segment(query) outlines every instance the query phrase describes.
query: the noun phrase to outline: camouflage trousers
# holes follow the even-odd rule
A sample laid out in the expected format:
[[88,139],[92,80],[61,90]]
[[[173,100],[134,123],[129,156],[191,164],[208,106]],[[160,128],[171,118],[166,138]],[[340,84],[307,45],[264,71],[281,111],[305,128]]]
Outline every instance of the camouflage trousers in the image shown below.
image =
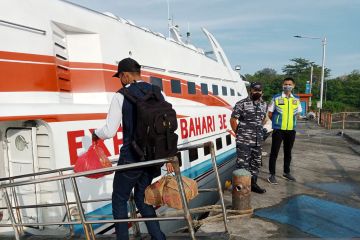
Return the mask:
[[240,169],[245,169],[250,172],[252,176],[257,176],[259,172],[259,168],[261,167],[262,163],[262,147],[260,146],[251,146],[243,144],[238,144],[237,142],[236,146],[237,154],[236,166]]

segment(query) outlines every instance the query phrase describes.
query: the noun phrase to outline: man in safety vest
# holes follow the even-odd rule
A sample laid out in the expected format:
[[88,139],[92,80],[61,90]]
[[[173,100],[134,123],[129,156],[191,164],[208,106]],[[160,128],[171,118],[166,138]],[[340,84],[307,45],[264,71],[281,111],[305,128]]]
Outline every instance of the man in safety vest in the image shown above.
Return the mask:
[[278,154],[282,142],[283,140],[284,155],[283,178],[284,178],[290,181],[296,181],[294,177],[290,173],[291,154],[292,148],[295,140],[296,130],[295,132],[297,114],[300,114],[302,110],[299,98],[291,93],[295,85],[294,79],[290,77],[286,77],[283,81],[283,92],[274,96],[273,97],[268,109],[268,115],[272,122],[273,133],[272,134],[272,143],[270,156],[269,161],[269,166],[270,176],[267,181],[272,184],[276,184],[278,183],[275,176],[276,162]]

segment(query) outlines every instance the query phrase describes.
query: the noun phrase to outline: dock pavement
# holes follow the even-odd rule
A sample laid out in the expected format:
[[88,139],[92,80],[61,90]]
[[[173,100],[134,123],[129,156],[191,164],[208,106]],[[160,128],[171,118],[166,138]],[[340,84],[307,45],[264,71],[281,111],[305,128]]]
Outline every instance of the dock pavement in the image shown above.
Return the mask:
[[[268,156],[270,152],[271,138],[267,139],[264,145],[263,165],[260,172],[258,184],[268,191],[264,194],[251,193],[251,204],[254,211],[254,215],[230,220],[229,225],[229,234],[223,234],[224,229],[222,221],[206,222],[197,230],[197,239],[282,239],[295,238],[299,239],[320,238],[360,238],[360,180],[360,153],[356,151],[360,146],[360,130],[344,131],[343,133],[339,130],[326,130],[320,127],[315,122],[306,121],[299,122],[291,166],[291,173],[296,177],[296,182],[290,182],[282,178],[283,155],[281,148],[277,162],[277,173],[278,185],[272,185],[267,182],[268,172]],[[29,240],[50,239],[86,239],[82,237],[42,237],[29,236],[21,238]],[[231,208],[231,193],[225,189],[225,201],[227,208]],[[186,233],[181,235],[169,235],[166,239],[190,239]],[[115,239],[115,236],[100,236],[96,239]],[[148,235],[142,239],[150,239]]]
[[[360,134],[360,130],[345,130],[343,134],[340,130],[327,130],[317,126],[316,122],[305,121],[299,123],[293,151],[291,166],[291,173],[296,178],[296,182],[290,182],[282,178],[283,156],[281,148],[278,156],[276,170],[277,185],[272,185],[267,182],[268,172],[268,165],[271,143],[271,137],[265,141],[264,148],[263,165],[260,172],[258,184],[268,191],[264,194],[252,193],[251,203],[254,210],[253,216],[230,221],[230,239],[282,239],[295,238],[299,239],[316,238],[360,238],[360,229],[359,225],[360,219],[360,150]],[[224,230],[222,222],[208,223],[204,224],[198,232],[220,232]],[[225,194],[226,205],[231,205],[231,194]]]

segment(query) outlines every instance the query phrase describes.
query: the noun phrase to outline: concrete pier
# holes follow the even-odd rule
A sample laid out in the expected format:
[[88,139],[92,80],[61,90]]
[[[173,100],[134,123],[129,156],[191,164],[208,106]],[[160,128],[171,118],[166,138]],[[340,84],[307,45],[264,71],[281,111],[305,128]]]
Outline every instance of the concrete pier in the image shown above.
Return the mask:
[[[352,149],[360,147],[352,141],[350,142],[341,135],[338,130],[327,130],[318,127],[312,122],[300,122],[298,129],[295,144],[293,150],[293,156],[291,166],[291,172],[298,181],[290,182],[282,178],[283,158],[282,149],[277,160],[276,175],[279,185],[272,185],[267,182],[268,172],[268,157],[270,153],[271,137],[265,142],[264,151],[268,153],[263,159],[263,163],[258,182],[261,187],[265,187],[267,192],[263,194],[252,193],[252,206],[255,212],[253,216],[231,220],[229,226],[231,230],[230,239],[256,239],[279,238],[305,238],[324,237],[337,238],[360,237],[360,231],[357,223],[352,225],[351,221],[360,219],[360,155]],[[212,232],[216,229],[222,232],[223,228],[220,222],[204,224],[198,231],[203,232]],[[360,136],[360,131],[354,130],[348,133],[355,138]],[[331,206],[330,211],[320,212],[322,206]],[[226,193],[226,203],[231,203],[231,195]],[[339,231],[345,229],[339,236],[332,230]],[[341,214],[345,214],[345,218],[341,219]],[[310,217],[305,214],[310,211]],[[278,218],[276,220],[270,218]]]
[[[206,222],[197,232],[197,239],[230,239],[305,238],[355,238],[360,237],[360,231],[358,225],[360,217],[360,155],[353,149],[358,149],[360,145],[354,141],[349,141],[337,130],[326,130],[317,126],[315,122],[299,122],[291,166],[291,172],[298,181],[290,182],[282,178],[283,155],[281,149],[277,162],[277,175],[278,185],[271,185],[267,182],[268,172],[268,159],[271,143],[271,136],[265,143],[263,151],[269,153],[263,157],[263,165],[257,183],[268,191],[264,194],[251,193],[251,204],[254,211],[254,215],[229,220],[230,235],[223,235],[224,227],[222,221]],[[23,238],[32,240],[45,239],[84,239],[84,237],[65,238],[61,237],[41,237],[29,236]],[[189,239],[189,234],[169,234],[167,239]],[[225,201],[227,208],[231,210],[231,192],[225,189]],[[347,134],[355,138],[360,136],[360,131],[353,130]],[[115,236],[99,236],[99,239],[115,239]],[[151,239],[148,235],[142,239]]]

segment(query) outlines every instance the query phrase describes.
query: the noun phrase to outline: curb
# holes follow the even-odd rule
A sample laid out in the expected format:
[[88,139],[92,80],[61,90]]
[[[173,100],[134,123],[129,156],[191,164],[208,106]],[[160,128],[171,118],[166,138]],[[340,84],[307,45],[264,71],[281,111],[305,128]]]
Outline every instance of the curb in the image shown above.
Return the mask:
[[343,133],[343,137],[352,142],[353,143],[358,144],[356,145],[360,145],[360,140],[356,139],[352,137],[346,133]]
[[343,137],[350,143],[349,147],[356,153],[360,156],[360,141],[357,139],[356,139],[345,133],[343,133]]

